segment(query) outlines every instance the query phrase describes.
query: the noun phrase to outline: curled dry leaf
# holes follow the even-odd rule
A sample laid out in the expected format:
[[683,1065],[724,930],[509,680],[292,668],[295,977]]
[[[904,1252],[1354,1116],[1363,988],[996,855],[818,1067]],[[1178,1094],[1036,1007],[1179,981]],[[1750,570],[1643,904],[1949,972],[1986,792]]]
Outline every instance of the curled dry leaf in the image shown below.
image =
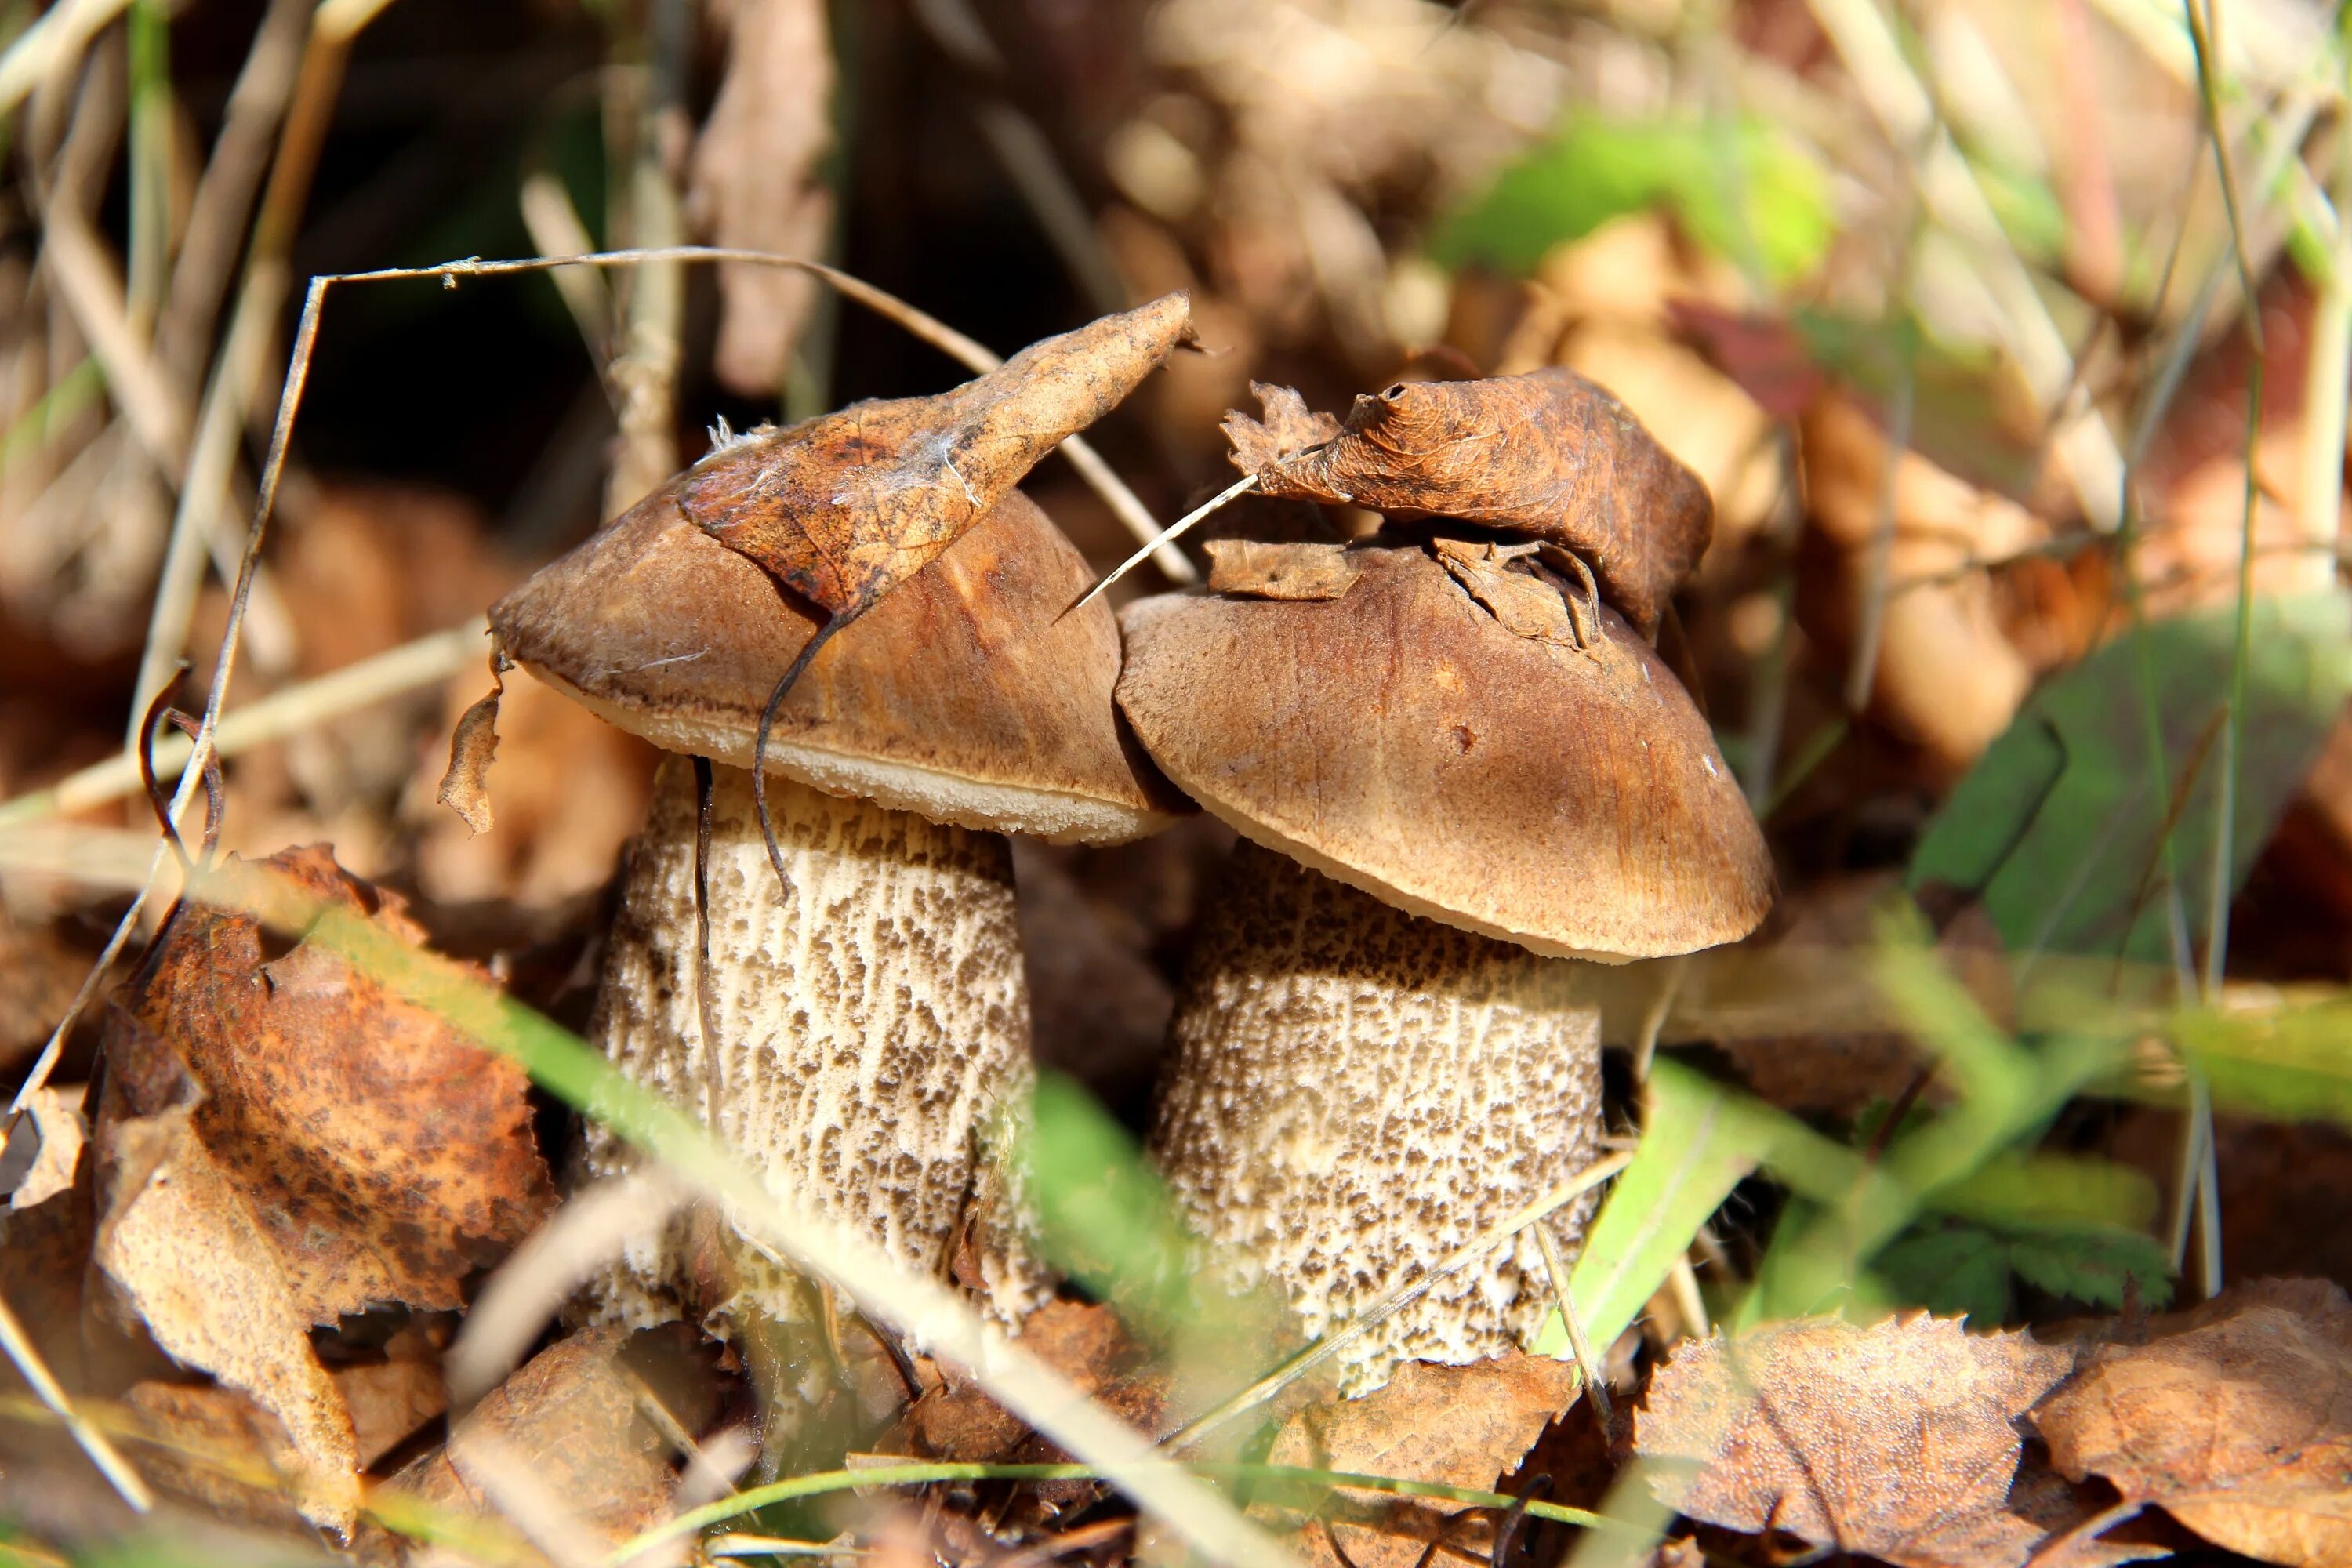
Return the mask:
[[300,1511],[320,1525],[348,1532],[355,1517],[351,1483],[359,1463],[350,1414],[310,1344],[310,1321],[271,1240],[240,1188],[226,1176],[195,1130],[194,1108],[182,1104],[145,1116],[109,1116],[102,1124],[100,1157],[108,1173],[92,1258],[168,1356],[247,1394],[284,1428],[289,1469],[301,1483]]
[[994,506],[1047,452],[1112,409],[1190,333],[1188,297],[1173,294],[1027,347],[989,374],[934,396],[861,403],[782,430],[757,433],[721,447],[690,470],[677,494],[687,518],[838,619],[851,618],[945,551]]
[[[552,1205],[552,1182],[533,1142],[522,1070],[320,947],[305,942],[275,957],[252,918],[190,906],[180,910],[142,979],[122,997],[108,1039],[109,1061],[121,1065],[129,1110],[151,1114],[188,1092],[174,1086],[182,1071],[196,1087],[193,1130],[250,1207],[282,1261],[292,1300],[306,1321],[324,1322],[380,1302],[443,1310],[461,1305],[460,1281],[502,1257]],[[322,847],[274,855],[268,863],[319,900],[362,912],[404,942],[419,945],[424,934],[395,900],[347,876]]]
[[[1786,1531],[1818,1546],[1872,1555],[1906,1568],[2018,1568],[2090,1510],[2053,1510],[2042,1489],[2016,1487],[2022,1445],[2016,1421],[2073,1369],[2073,1353],[2019,1333],[1969,1335],[1958,1321],[1922,1317],[1859,1327],[1836,1319],[1795,1320],[1728,1341],[1721,1337],[1685,1345],[1654,1380],[1636,1424],[1635,1450],[1658,1466],[1652,1483],[1661,1499],[1692,1518],[1745,1531]],[[2085,1542],[2065,1559],[2074,1563],[2131,1561],[2129,1551]]]
[[[591,1330],[559,1342],[530,1361],[458,1422],[445,1446],[408,1465],[389,1486],[433,1507],[475,1516],[528,1502],[513,1494],[517,1484],[530,1501],[551,1500],[567,1513],[560,1525],[605,1551],[665,1518],[677,1483],[677,1456],[664,1426],[696,1438],[711,1429],[725,1394],[710,1349],[681,1324],[635,1332],[616,1326]],[[517,1518],[527,1534],[541,1521]]]
[[2188,1328],[2142,1344],[2103,1347],[2079,1377],[2032,1414],[2057,1468],[2071,1478],[2097,1477],[2114,1485],[2127,1501],[2158,1505],[2202,1537],[2234,1552],[2303,1568],[2352,1562],[2352,1305],[2340,1286],[2316,1280],[2263,1281],[2231,1293],[2183,1316]]
[[[1490,542],[1438,539],[1433,542],[1436,556],[1457,583],[1513,635],[1565,647],[1579,648],[1587,646],[1591,637],[1581,635],[1570,603],[1557,585],[1513,564],[1535,552],[1533,545],[1502,546]],[[1599,636],[1596,626],[1589,636]]]
[[499,739],[497,728],[504,689],[502,656],[492,657],[493,689],[465,710],[453,729],[448,765],[436,796],[438,803],[451,807],[474,834],[488,832],[494,825],[494,815],[488,793],[488,777],[495,759]]
[[1234,412],[1224,421],[1235,464],[1270,495],[1365,506],[1395,519],[1450,518],[1517,532],[1562,546],[1589,563],[1605,596],[1646,635],[1653,634],[1671,592],[1695,567],[1712,532],[1712,502],[1703,483],[1672,457],[1610,393],[1565,368],[1550,368],[1524,374],[1475,381],[1401,383],[1357,399],[1343,427],[1316,446],[1297,444],[1329,426],[1305,416],[1295,393],[1262,387],[1265,423]]
[[[1469,1488],[1489,1488],[1517,1465],[1549,1424],[1574,1403],[1580,1384],[1574,1365],[1546,1356],[1515,1354],[1460,1366],[1407,1362],[1385,1386],[1366,1397],[1314,1405],[1292,1415],[1276,1436],[1266,1462],[1359,1474],[1399,1477]],[[1413,1568],[1430,1541],[1441,1535],[1459,1545],[1473,1544],[1450,1526],[1465,1504],[1343,1489],[1321,1515],[1329,1530],[1308,1530],[1296,1544],[1303,1558],[1318,1568]],[[1335,1537],[1346,1559],[1332,1552]]]
[[1238,540],[1213,540],[1203,545],[1213,563],[1208,585],[1211,592],[1276,600],[1326,601],[1342,597],[1361,574],[1361,561],[1338,543],[1269,543]]

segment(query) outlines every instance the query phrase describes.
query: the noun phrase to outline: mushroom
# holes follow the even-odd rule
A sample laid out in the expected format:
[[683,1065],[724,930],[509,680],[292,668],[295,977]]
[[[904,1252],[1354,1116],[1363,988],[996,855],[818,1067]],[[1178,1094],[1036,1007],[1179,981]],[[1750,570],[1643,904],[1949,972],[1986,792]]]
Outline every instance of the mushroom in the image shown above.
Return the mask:
[[[1343,1323],[1594,1161],[1601,1130],[1601,974],[1589,964],[1685,952],[1744,936],[1766,912],[1772,877],[1759,829],[1695,706],[1651,646],[1580,578],[1542,565],[1536,548],[1422,531],[1349,546],[1254,547],[1247,576],[1130,605],[1118,705],[1169,778],[1244,837],[1203,914],[1181,994],[1150,1146],[1189,1216],[1250,1276],[1277,1282],[1310,1335]],[[1465,1363],[1514,1349],[1553,1300],[1532,1229],[1453,1276],[1341,1352],[1342,1390],[1368,1393],[1404,1358]],[[1580,1239],[1589,1203],[1547,1222],[1565,1248]]]
[[[753,563],[681,514],[682,476],[526,583],[491,612],[504,654],[598,715],[667,749],[648,825],[630,854],[590,1033],[631,1076],[701,1111],[728,1142],[823,1213],[862,1227],[907,1268],[934,1275],[970,1255],[993,1313],[1014,1321],[1045,1288],[1010,1222],[1017,1206],[995,1129],[1025,1107],[1030,1072],[1028,1005],[1005,832],[1095,845],[1153,833],[1183,808],[1120,729],[1111,700],[1120,642],[1109,611],[1061,616],[1090,580],[1087,563],[1029,499],[1011,489],[970,531],[823,647],[779,713],[765,754],[786,887],[772,868],[746,772],[769,693],[824,623]],[[638,1321],[669,1315],[736,1288],[772,1320],[781,1311],[767,1287],[691,1286],[708,1258],[688,1224],[630,1256],[627,1279],[603,1286],[604,1315]],[[625,1168],[628,1151],[592,1126],[579,1163],[590,1177]]]

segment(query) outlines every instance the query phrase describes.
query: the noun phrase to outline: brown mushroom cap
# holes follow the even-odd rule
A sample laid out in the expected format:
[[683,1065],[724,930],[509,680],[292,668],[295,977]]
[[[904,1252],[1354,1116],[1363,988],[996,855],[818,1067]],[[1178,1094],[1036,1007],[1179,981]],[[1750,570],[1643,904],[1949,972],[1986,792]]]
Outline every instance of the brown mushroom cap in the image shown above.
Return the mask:
[[1760,830],[1692,701],[1650,647],[1612,609],[1589,652],[1508,631],[1420,546],[1360,548],[1363,569],[1348,592],[1333,600],[1285,601],[1187,591],[1137,602],[1124,615],[1129,656],[1117,699],[1144,744],[1175,784],[1244,836],[1408,911],[1553,955],[1615,960],[1686,952],[1743,937],[1762,920],[1773,879]]
[[[1100,602],[1055,621],[1091,583],[1088,565],[1033,502],[1014,490],[938,560],[894,589],[821,649],[777,715],[766,767],[835,795],[868,799],[954,826],[1089,843],[1122,842],[1161,829],[1184,806],[1119,725],[1110,697],[1121,658],[1117,622]],[[507,654],[607,721],[668,749],[748,768],[761,712],[775,682],[821,624],[818,613],[681,515],[675,481],[531,577],[491,610],[491,626]]]

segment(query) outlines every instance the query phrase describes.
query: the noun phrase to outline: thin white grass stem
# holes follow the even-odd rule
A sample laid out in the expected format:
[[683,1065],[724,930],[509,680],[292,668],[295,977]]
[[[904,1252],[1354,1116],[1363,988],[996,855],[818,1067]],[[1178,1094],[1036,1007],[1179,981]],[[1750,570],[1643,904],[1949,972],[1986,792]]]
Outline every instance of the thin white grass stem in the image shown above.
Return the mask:
[[1549,1227],[1539,1224],[1533,1228],[1574,1359],[1587,1392],[1606,1424],[1612,1416],[1612,1398],[1571,1298],[1569,1268]]
[[1288,1357],[1267,1374],[1161,1441],[1161,1449],[1181,1449],[1263,1403],[1378,1324],[1415,1301],[1439,1281],[1481,1258],[1517,1234],[1622,1171],[1634,1156],[1630,1150],[1601,1158],[1565,1183],[1506,1217],[1444,1258],[1419,1278],[1394,1289],[1360,1314]]
[[1071,607],[1075,611],[1097,597],[1147,558],[1172,546],[1172,542],[1197,523],[1257,485],[1257,476],[1250,475],[1234,483],[1200,506],[1170,525],[1100,579]]
[[[488,620],[478,617],[462,626],[431,635],[250,702],[224,716],[215,743],[215,755],[224,759],[445,679],[481,662]],[[83,769],[51,785],[0,804],[0,826],[84,811],[137,793],[143,786],[136,757],[120,754]],[[152,755],[159,780],[177,780],[193,751],[193,742],[175,732],[156,742]]]
[[92,37],[125,9],[130,0],[65,0],[30,24],[0,56],[0,116],[11,113],[44,79],[58,62],[79,57]]
[[143,1514],[153,1508],[153,1498],[146,1485],[103,1434],[73,1410],[64,1392],[4,1297],[0,1295],[0,1348],[16,1368],[41,1404],[58,1417],[96,1468],[130,1507]]

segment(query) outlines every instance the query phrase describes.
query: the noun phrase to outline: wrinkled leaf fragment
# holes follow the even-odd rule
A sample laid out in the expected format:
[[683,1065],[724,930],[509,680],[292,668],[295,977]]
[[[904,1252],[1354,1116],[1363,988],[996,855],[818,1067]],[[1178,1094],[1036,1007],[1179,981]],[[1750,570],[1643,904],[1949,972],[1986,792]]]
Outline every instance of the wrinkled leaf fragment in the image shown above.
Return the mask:
[[1208,586],[1212,592],[1247,597],[1292,601],[1328,601],[1342,597],[1362,573],[1361,560],[1339,544],[1316,542],[1271,543],[1235,540],[1210,541],[1204,547],[1213,563]]
[[1695,568],[1712,531],[1713,503],[1702,480],[1677,461],[1608,391],[1562,367],[1470,382],[1399,382],[1377,395],[1360,395],[1336,437],[1300,450],[1294,443],[1323,426],[1304,421],[1292,406],[1297,395],[1261,387],[1265,422],[1231,413],[1224,423],[1235,464],[1269,496],[1364,506],[1396,520],[1444,517],[1506,531],[1561,546],[1589,563],[1606,598],[1646,636],[1654,633],[1671,590]]

